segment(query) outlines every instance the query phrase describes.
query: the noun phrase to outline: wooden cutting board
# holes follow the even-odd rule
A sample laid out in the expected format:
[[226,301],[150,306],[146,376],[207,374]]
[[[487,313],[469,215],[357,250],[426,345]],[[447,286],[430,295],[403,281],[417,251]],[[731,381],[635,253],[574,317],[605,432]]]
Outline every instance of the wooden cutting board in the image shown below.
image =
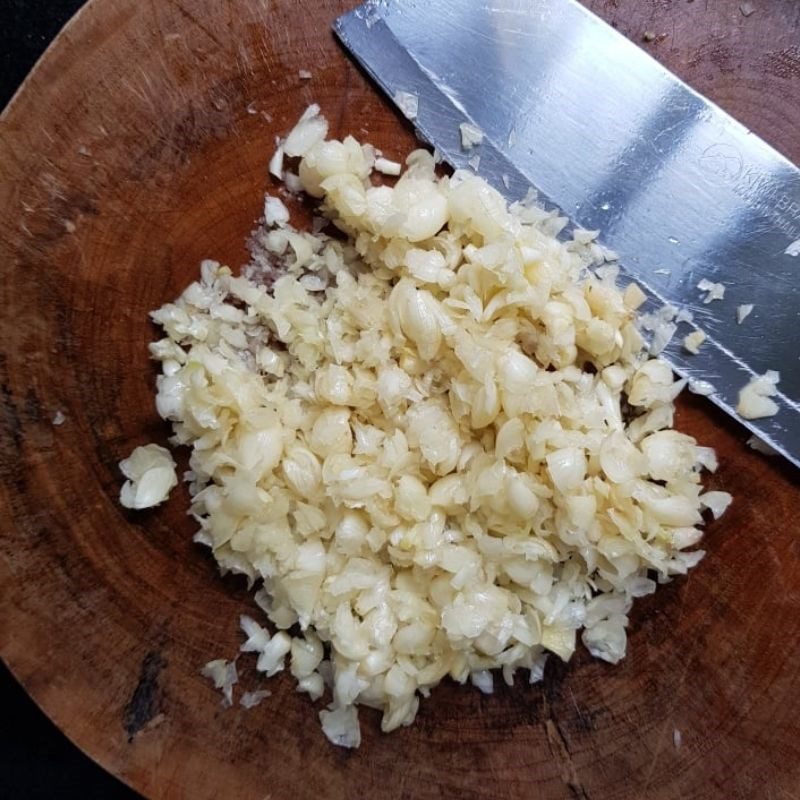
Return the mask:
[[[343,0],[153,0],[92,0],[56,41],[2,117],[0,137],[0,214],[2,435],[0,450],[2,656],[38,703],[79,746],[130,785],[153,798],[526,798],[795,798],[800,784],[800,491],[797,471],[747,449],[745,432],[703,400],[688,398],[680,405],[679,426],[718,450],[722,466],[708,484],[736,496],[728,515],[708,527],[706,560],[689,576],[638,602],[632,616],[628,658],[615,668],[581,653],[567,666],[552,661],[543,684],[500,689],[492,696],[445,684],[423,703],[416,725],[387,736],[380,733],[376,713],[362,711],[363,746],[347,753],[327,744],[317,723],[317,710],[285,674],[268,683],[273,695],[252,711],[220,708],[219,694],[197,673],[204,662],[236,653],[238,614],[254,607],[241,581],[220,579],[208,554],[192,544],[184,490],[156,511],[133,514],[120,509],[118,462],[136,445],[168,436],[153,407],[154,369],[145,348],[155,332],[145,316],[195,279],[200,259],[210,256],[237,266],[246,260],[245,240],[260,213],[275,133],[285,132],[308,102],[319,101],[336,135],[355,134],[400,157],[412,146],[413,135],[331,38],[330,22],[352,4]],[[794,0],[696,0],[591,0],[589,6],[795,161],[800,161],[800,5]],[[240,659],[245,688],[262,686],[250,660]]]

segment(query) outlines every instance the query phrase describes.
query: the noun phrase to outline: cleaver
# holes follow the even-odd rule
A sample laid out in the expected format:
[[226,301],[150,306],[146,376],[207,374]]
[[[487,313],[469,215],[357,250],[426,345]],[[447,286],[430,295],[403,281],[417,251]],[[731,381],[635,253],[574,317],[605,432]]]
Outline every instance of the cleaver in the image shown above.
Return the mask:
[[[334,22],[336,35],[366,70],[412,120],[421,138],[434,146],[453,167],[473,169],[510,200],[522,199],[532,187],[546,207],[559,209],[575,227],[600,230],[600,242],[618,254],[622,275],[636,280],[649,297],[642,311],[654,311],[669,303],[681,312],[676,332],[662,354],[697,393],[704,394],[789,460],[800,466],[800,170],[761,139],[661,66],[658,62],[574,0],[370,0]],[[776,416],[744,421],[736,413],[739,389],[768,370],[780,371]],[[696,355],[684,350],[681,340],[697,327],[708,336]],[[709,302],[697,284],[704,280],[725,286],[724,298]],[[484,134],[480,144],[464,149],[461,127]],[[740,323],[737,317],[751,304],[752,312]]]

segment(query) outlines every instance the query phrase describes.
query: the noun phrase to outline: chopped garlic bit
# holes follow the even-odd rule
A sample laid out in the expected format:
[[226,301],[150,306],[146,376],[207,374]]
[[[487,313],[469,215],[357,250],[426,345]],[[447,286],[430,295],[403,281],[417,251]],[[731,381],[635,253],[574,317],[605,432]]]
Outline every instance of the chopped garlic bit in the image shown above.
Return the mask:
[[283,174],[283,179],[287,193],[298,195],[303,192],[303,187],[299,177],[296,173],[286,170]]
[[243,615],[240,618],[240,625],[243,631],[247,634],[248,638],[240,648],[240,652],[262,652],[268,644],[271,638],[269,632],[261,626],[249,616]]
[[652,313],[640,314],[637,324],[644,330],[653,333],[649,348],[650,355],[657,356],[662,352],[672,339],[677,330],[677,324],[673,321],[678,313],[675,307],[668,303]]
[[697,355],[700,347],[707,338],[705,332],[699,329],[698,329],[688,334],[683,340],[683,347],[690,353]]
[[143,509],[155,506],[166,500],[171,489],[175,487],[178,481],[173,458],[167,449],[155,444],[150,444],[135,449],[128,458],[120,462],[119,468],[127,479],[121,490],[120,501],[123,506],[133,509]]
[[268,195],[265,197],[264,214],[265,224],[269,226],[284,226],[289,222],[290,216],[288,209],[280,199]]
[[268,169],[269,173],[278,179],[283,180],[283,173],[284,151],[282,142],[279,139],[276,145],[276,149],[269,163]]
[[460,123],[459,128],[461,144],[462,149],[469,150],[481,144],[484,138],[484,132],[478,127],[470,122]]
[[374,169],[386,175],[397,176],[401,174],[402,165],[398,162],[387,159],[383,157],[379,157],[375,159]]
[[271,696],[271,692],[268,690],[257,690],[253,691],[247,691],[242,694],[239,701],[241,706],[247,709],[253,708],[261,703],[266,698]]
[[626,288],[623,294],[623,301],[626,307],[631,310],[636,310],[646,301],[647,297],[641,288],[635,282],[631,282]]
[[576,228],[573,233],[573,240],[581,245],[587,245],[596,240],[599,234],[599,230],[588,230]]
[[55,426],[59,426],[63,425],[66,420],[66,418],[64,414],[61,410],[57,410],[54,414],[52,418],[52,424]]
[[776,415],[779,409],[777,403],[770,398],[777,393],[777,387],[780,377],[777,371],[769,370],[762,376],[755,376],[739,393],[739,400],[736,411],[745,419],[755,419]]
[[318,104],[313,104],[308,107],[292,130],[288,134],[283,144],[283,149],[286,156],[291,157],[302,157],[314,146],[325,139],[328,131],[328,121],[319,114],[320,110]]
[[744,304],[737,306],[737,312],[736,310],[737,318],[737,323],[742,324],[746,318],[750,315],[754,308],[754,304]]
[[699,497],[702,507],[710,510],[715,519],[719,519],[731,503],[733,499],[731,494],[721,491],[711,491],[703,494]]
[[359,748],[361,741],[361,734],[356,707],[350,704],[349,706],[320,711],[319,716],[323,731],[328,739],[335,745],[346,748]]
[[[234,571],[261,585],[255,598],[275,628],[274,634],[244,615],[242,652],[256,654],[257,669],[271,676],[288,668],[300,691],[317,700],[327,688],[332,700],[319,716],[326,736],[340,747],[359,746],[358,703],[380,709],[384,732],[413,722],[421,699],[446,677],[492,691],[496,667],[509,685],[520,670],[539,681],[549,652],[567,661],[581,642],[595,656],[615,664],[626,652],[628,614],[635,599],[655,591],[656,580],[685,573],[699,562],[703,508],[721,509],[721,499],[703,493],[700,470],[717,468],[714,452],[672,429],[675,398],[685,385],[664,362],[647,356],[635,316],[644,294],[635,286],[617,288],[618,270],[590,231],[576,231],[570,242],[557,239],[567,220],[536,205],[535,192],[513,205],[468,169],[438,178],[433,155],[417,149],[394,185],[372,185],[382,156],[353,138],[326,141],[327,124],[312,105],[282,144],[287,158],[302,156],[296,174],[305,191],[322,202],[312,233],[293,229],[281,207],[269,201],[244,278],[215,262],[203,262],[199,280],[151,316],[166,332],[150,351],[162,364],[156,407],[174,426],[174,442],[192,448],[189,488],[200,541],[210,546],[222,572]],[[669,307],[649,316],[650,329],[663,341],[675,324],[676,309]],[[224,662],[208,673],[223,686],[233,685]],[[326,219],[339,230],[336,238],[321,234]]]
[[725,286],[721,283],[715,283],[703,278],[696,287],[706,294],[703,300],[703,304],[708,304],[713,301],[723,299],[725,291]]
[[291,639],[285,632],[279,631],[275,636],[270,639],[261,652],[258,659],[256,668],[260,671],[265,673],[270,677],[285,669],[285,657],[289,652],[291,648]]
[[313,77],[311,71],[303,69],[298,70],[298,77],[302,80],[309,80]]
[[394,101],[400,109],[404,116],[408,119],[414,121],[418,115],[418,107],[419,103],[418,96],[415,94],[403,91],[397,91],[394,95]]
[[226,707],[231,707],[233,700],[233,687],[238,681],[238,676],[235,661],[229,662],[223,659],[218,659],[208,662],[201,671],[201,675],[213,681],[215,688],[221,690],[223,697],[222,704]]
[[492,673],[490,670],[476,670],[471,673],[470,678],[472,684],[480,690],[484,694],[493,694],[494,690],[494,681]]
[[715,386],[709,381],[697,379],[690,379],[689,381],[688,388],[691,393],[703,396],[710,396],[716,392]]

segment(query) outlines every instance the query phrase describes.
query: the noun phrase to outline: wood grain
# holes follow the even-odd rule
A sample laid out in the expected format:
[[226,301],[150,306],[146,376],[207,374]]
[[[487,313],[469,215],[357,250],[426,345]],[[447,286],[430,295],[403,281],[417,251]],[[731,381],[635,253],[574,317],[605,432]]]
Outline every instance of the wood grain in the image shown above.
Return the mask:
[[[241,582],[219,578],[209,556],[192,544],[186,494],[177,491],[163,509],[133,515],[119,508],[117,463],[133,446],[168,435],[153,409],[154,368],[147,360],[148,311],[174,296],[195,276],[199,260],[210,256],[239,266],[246,258],[244,242],[260,213],[272,143],[310,101],[319,101],[337,135],[356,134],[399,156],[412,145],[412,135],[331,38],[329,23],[349,5],[345,0],[153,0],[93,0],[62,33],[3,116],[0,131],[0,215],[2,436],[0,451],[2,656],[43,709],[85,751],[140,792],[154,798],[494,798],[793,798],[800,783],[800,554],[796,516],[800,499],[797,472],[746,449],[744,431],[697,398],[680,405],[679,425],[719,451],[722,466],[710,483],[737,496],[730,513],[707,529],[707,557],[688,579],[675,581],[634,608],[628,658],[615,668],[581,653],[567,666],[551,663],[544,684],[500,689],[493,697],[445,684],[424,702],[416,726],[383,736],[375,713],[362,712],[364,743],[356,754],[327,745],[308,697],[297,695],[287,675],[269,682],[274,695],[254,710],[221,709],[218,695],[197,672],[204,661],[236,652],[238,614],[253,606]],[[593,0],[587,4],[795,161],[800,161],[800,6],[793,0],[762,1],[748,18],[730,0]],[[244,685],[259,686],[252,663],[242,658]],[[67,421],[57,428],[51,418],[60,409]],[[312,81],[299,81],[298,69],[312,70]]]

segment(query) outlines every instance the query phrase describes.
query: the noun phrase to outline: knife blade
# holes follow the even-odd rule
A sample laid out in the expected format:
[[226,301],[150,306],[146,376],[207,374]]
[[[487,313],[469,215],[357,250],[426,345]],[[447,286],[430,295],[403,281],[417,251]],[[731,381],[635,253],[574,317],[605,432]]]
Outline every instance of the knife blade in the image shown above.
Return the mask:
[[[559,209],[576,227],[601,230],[600,242],[619,254],[622,271],[640,284],[648,296],[645,312],[670,304],[689,313],[708,338],[695,356],[684,349],[680,340],[694,328],[683,322],[662,354],[679,374],[714,402],[791,461],[800,466],[800,368],[797,329],[800,322],[800,169],[575,0],[441,0],[435,4],[408,0],[370,0],[336,21],[333,28],[342,42],[395,103],[405,93],[418,99],[414,124],[421,138],[437,148],[454,168],[473,168],[510,200],[521,199],[532,186],[545,206]],[[776,416],[747,421],[735,414],[739,391],[755,376],[774,368],[781,373]],[[725,285],[724,299],[706,303],[698,285],[703,279]],[[459,131],[462,123],[477,127],[484,135],[478,147],[464,149]],[[736,308],[752,304],[753,311],[740,325]]]

